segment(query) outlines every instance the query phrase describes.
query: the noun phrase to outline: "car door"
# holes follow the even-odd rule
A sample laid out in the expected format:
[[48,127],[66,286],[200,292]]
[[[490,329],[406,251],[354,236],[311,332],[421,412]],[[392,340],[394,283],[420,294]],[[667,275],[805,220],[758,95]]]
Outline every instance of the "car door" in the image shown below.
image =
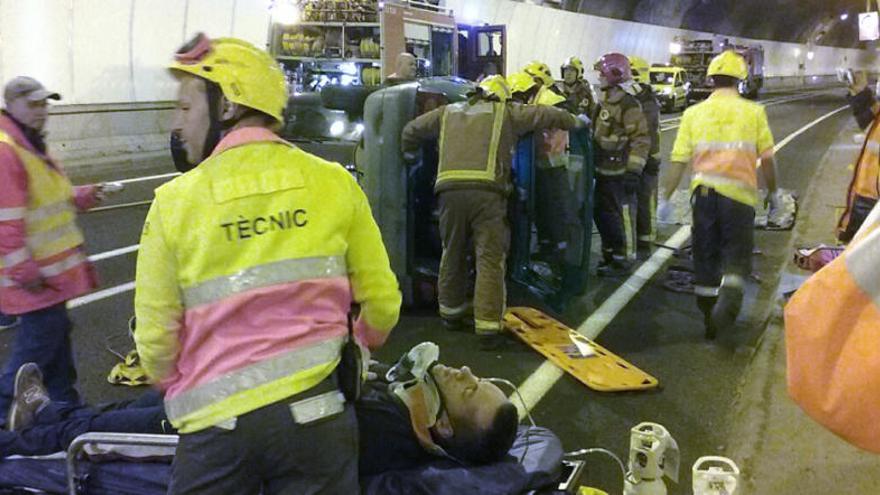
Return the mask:
[[511,281],[557,310],[561,310],[571,299],[583,293],[588,286],[592,235],[593,197],[593,178],[594,170],[591,134],[589,129],[570,130],[568,175],[569,191],[565,192],[573,202],[580,224],[575,231],[569,233],[569,246],[565,255],[565,273],[553,273],[547,264],[536,259],[537,235],[534,225],[537,220],[535,204],[535,140],[533,135],[526,136],[517,144],[513,174],[515,189],[510,198],[511,246],[508,267],[508,275]]

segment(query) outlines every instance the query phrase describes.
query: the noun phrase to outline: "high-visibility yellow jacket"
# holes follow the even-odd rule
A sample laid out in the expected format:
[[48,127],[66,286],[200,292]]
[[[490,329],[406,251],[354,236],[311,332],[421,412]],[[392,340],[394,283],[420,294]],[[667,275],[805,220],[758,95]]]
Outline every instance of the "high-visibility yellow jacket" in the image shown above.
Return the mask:
[[[96,285],[96,277],[83,249],[83,236],[75,222],[77,209],[85,210],[95,204],[95,189],[92,185],[74,188],[59,166],[46,155],[35,149],[14,122],[5,115],[0,117],[0,309],[7,314],[20,314],[52,306],[92,290]],[[24,288],[41,280],[42,288]]]
[[714,189],[723,196],[754,207],[758,204],[757,175],[758,157],[768,158],[773,156],[774,141],[763,106],[738,96],[735,90],[717,90],[705,101],[687,109],[684,113],[671,156],[671,162],[692,163],[693,171],[692,190],[701,185]]
[[165,408],[171,423],[184,433],[198,431],[315,387],[335,369],[347,330],[347,315],[353,302],[360,303],[362,312],[355,326],[355,337],[373,349],[382,344],[398,318],[401,298],[380,234],[363,191],[344,168],[306,153],[262,128],[242,128],[227,135],[210,157],[193,170],[159,188],[144,226],[138,259],[135,304],[138,324],[135,339],[145,372],[165,391]]
[[812,276],[795,294],[785,308],[788,389],[791,396],[811,417],[851,443],[864,449],[880,453],[880,214],[880,206],[875,206],[844,253]]

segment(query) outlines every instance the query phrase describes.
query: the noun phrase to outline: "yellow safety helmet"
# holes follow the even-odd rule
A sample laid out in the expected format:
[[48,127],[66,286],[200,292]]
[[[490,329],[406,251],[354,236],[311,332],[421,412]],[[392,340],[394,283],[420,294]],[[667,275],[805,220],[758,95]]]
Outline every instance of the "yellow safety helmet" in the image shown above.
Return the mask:
[[479,87],[483,89],[484,93],[497,97],[501,102],[505,102],[509,100],[511,96],[511,89],[504,77],[500,75],[492,75],[486,77],[479,83]]
[[719,55],[712,59],[708,68],[707,75],[709,77],[717,75],[729,76],[741,80],[748,78],[748,67],[744,58],[739,54],[732,50],[726,50]]
[[549,106],[555,106],[561,103],[566,101],[566,98],[558,94],[552,90],[546,87],[542,87],[538,94],[536,96],[534,103],[538,105]]
[[536,82],[532,76],[524,72],[518,72],[509,76],[508,80],[512,93],[520,93],[529,91],[536,86]]
[[632,55],[628,56],[633,76],[637,83],[650,84],[650,65],[644,58]]
[[582,62],[579,58],[573,56],[569,57],[561,67],[561,71],[564,78],[564,71],[568,68],[572,68],[576,70],[578,80],[583,77],[584,71],[584,66]]
[[523,71],[531,76],[540,80],[546,87],[554,84],[554,80],[550,69],[548,65],[542,62],[534,61],[524,67]]
[[168,67],[172,73],[183,72],[205,79],[219,85],[223,94],[229,101],[257,110],[283,123],[283,112],[288,100],[288,95],[285,76],[276,61],[266,52],[243,40],[232,38],[219,38],[213,40],[201,33],[175,54],[175,62]]

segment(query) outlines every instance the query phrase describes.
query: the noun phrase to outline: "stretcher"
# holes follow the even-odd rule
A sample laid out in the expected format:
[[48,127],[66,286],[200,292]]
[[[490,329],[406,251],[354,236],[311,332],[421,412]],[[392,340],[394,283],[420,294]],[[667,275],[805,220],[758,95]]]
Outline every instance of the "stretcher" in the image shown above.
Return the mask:
[[[149,435],[106,433],[88,433],[74,439],[67,452],[41,457],[10,457],[0,461],[0,495],[32,493],[86,495],[161,495],[166,493],[171,472],[170,455],[177,443],[176,435]],[[387,472],[361,480],[362,494],[367,495],[459,495],[463,493],[501,495],[573,493],[577,483],[572,481],[573,467],[564,463],[561,441],[545,427],[520,427],[517,438],[506,460],[490,465],[465,467],[443,458],[413,470]],[[556,489],[562,481],[571,487],[563,492]],[[132,449],[140,449],[140,457],[131,456]]]

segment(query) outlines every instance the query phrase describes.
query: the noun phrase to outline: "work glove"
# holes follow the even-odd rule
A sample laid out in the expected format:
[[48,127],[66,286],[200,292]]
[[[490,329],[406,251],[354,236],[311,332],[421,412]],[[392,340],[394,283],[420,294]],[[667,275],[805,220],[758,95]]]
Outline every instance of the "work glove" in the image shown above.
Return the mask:
[[98,202],[102,202],[108,197],[117,193],[121,192],[125,187],[123,183],[119,182],[105,182],[97,185],[95,193],[95,198]]
[[630,172],[624,173],[623,180],[624,190],[626,194],[631,195],[637,195],[640,187],[641,179],[640,175],[636,173]]
[[673,223],[674,209],[674,205],[670,201],[666,200],[660,199],[658,203],[657,214],[657,219],[659,223],[669,224]]
[[576,117],[578,121],[578,126],[577,124],[576,128],[580,129],[588,127],[591,125],[591,120],[587,115],[583,114],[578,114]]
[[768,209],[768,219],[772,219],[777,217],[782,207],[782,203],[781,192],[778,190],[769,193],[765,201],[765,205]]

